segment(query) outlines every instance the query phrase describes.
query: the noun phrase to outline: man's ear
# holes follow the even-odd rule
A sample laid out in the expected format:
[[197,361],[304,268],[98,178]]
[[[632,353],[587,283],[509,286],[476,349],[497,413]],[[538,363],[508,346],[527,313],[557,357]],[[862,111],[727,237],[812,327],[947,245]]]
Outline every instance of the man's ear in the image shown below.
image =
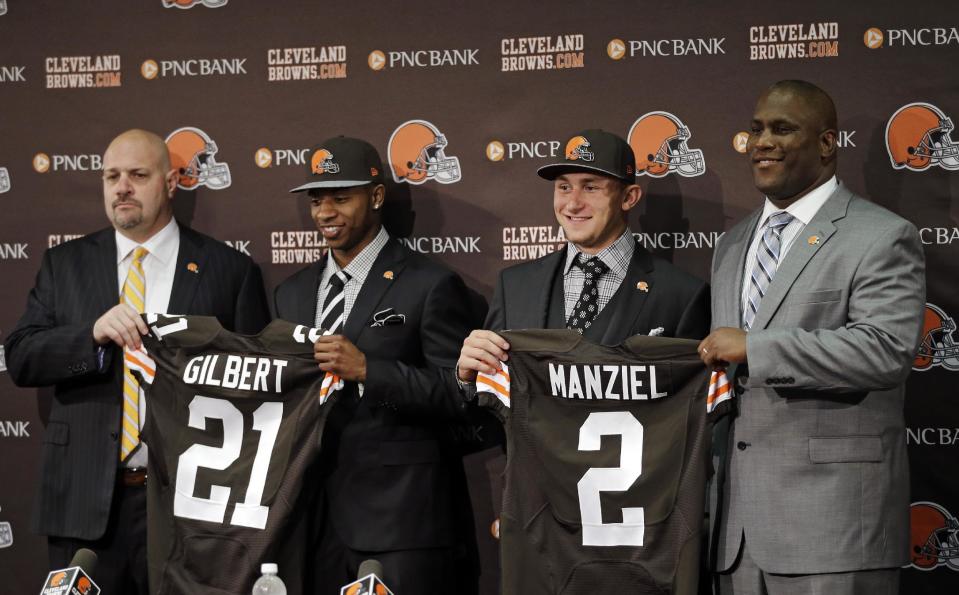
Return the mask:
[[377,184],[371,191],[371,204],[373,210],[378,210],[382,207],[385,200],[385,186],[382,184]]
[[165,182],[167,189],[168,194],[168,198],[172,198],[176,190],[177,185],[179,176],[179,172],[175,167],[167,172],[165,178]]
[[624,189],[624,194],[622,202],[622,207],[623,211],[629,211],[638,204],[642,197],[642,190],[639,185],[631,184]]

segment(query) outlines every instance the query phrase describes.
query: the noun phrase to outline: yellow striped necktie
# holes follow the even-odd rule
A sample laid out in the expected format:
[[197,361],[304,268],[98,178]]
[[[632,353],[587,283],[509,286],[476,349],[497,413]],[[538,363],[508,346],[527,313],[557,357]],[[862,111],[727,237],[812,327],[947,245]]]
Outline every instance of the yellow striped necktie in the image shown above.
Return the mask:
[[[139,403],[139,383],[124,359],[124,365],[123,408],[120,456],[121,461],[125,460],[140,442]],[[145,277],[142,262],[149,252],[141,246],[134,250],[132,262],[122,289],[121,302],[127,304],[139,313],[145,312]]]

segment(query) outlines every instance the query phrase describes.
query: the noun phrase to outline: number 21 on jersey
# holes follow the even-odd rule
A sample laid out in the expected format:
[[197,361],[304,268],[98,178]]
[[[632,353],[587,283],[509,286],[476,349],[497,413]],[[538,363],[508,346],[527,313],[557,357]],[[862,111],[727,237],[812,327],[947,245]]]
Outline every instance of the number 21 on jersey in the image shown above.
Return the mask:
[[[244,431],[243,414],[227,400],[196,395],[189,405],[189,427],[206,430],[206,419],[217,419],[223,422],[223,445],[219,447],[195,444],[180,455],[177,468],[174,516],[223,524],[231,492],[230,486],[212,485],[209,499],[193,496],[199,467],[224,471],[240,457]],[[252,429],[258,431],[260,435],[244,502],[236,502],[230,525],[265,529],[270,508],[261,504],[271,457],[282,419],[283,402],[265,402],[254,411]]]

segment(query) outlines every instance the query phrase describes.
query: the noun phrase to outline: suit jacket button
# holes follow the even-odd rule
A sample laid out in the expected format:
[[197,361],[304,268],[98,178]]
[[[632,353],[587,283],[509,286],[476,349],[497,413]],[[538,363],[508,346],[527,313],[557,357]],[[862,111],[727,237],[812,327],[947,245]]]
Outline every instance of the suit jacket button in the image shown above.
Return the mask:
[[748,442],[743,441],[739,441],[737,444],[737,448],[742,451],[746,450],[750,445]]
[[112,432],[111,431],[110,436],[113,441],[116,441],[118,438],[118,432]]

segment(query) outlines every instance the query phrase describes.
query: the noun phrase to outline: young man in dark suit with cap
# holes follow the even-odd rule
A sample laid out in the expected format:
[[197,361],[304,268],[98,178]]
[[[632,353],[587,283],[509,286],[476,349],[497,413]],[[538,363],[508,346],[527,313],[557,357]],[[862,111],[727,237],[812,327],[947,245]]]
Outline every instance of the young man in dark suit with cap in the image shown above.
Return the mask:
[[569,328],[600,344],[616,346],[634,333],[700,339],[709,332],[709,297],[707,284],[646,251],[637,243],[627,225],[628,213],[641,199],[641,188],[635,184],[635,159],[630,145],[619,136],[600,130],[586,130],[570,137],[562,160],[539,168],[538,175],[553,182],[553,210],[568,239],[566,249],[502,270],[483,330],[473,330],[463,343],[457,366],[457,380],[463,386],[474,381],[478,372],[495,373],[499,361],[507,361],[509,344],[494,331],[509,329],[540,328]]
[[332,593],[355,577],[360,563],[371,557],[382,563],[387,584],[398,594],[429,593],[433,587],[462,585],[461,593],[475,592],[475,561],[465,554],[464,537],[472,534],[468,496],[460,458],[444,445],[445,420],[462,416],[462,401],[444,380],[454,367],[460,343],[475,323],[466,286],[455,272],[403,246],[387,233],[380,222],[385,193],[382,163],[374,147],[364,141],[340,136],[331,138],[314,149],[306,183],[290,191],[308,193],[313,218],[330,250],[316,263],[292,275],[275,290],[277,317],[331,331],[316,342],[314,352],[320,368],[348,380],[348,393],[341,398],[324,428],[323,491],[319,538],[315,551],[317,583],[313,592]]

